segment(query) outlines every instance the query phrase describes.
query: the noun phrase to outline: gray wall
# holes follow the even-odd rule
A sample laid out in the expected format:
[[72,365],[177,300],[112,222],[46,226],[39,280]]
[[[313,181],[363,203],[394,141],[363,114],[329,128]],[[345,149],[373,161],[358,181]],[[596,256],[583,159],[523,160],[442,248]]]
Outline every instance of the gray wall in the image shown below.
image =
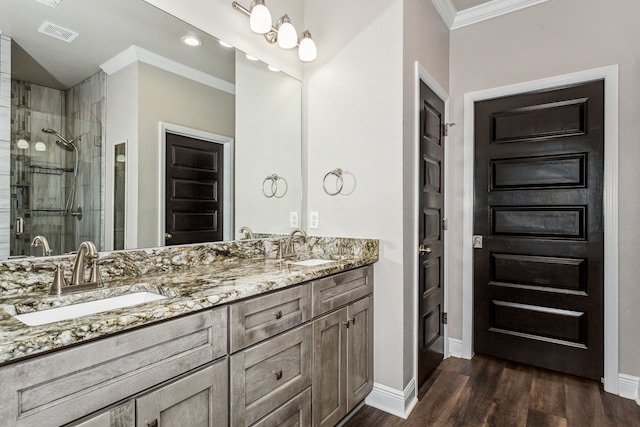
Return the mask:
[[[640,51],[637,46],[640,35],[640,4],[634,0],[585,1],[581,0],[564,0],[549,2],[474,25],[455,30],[451,34],[451,106],[451,121],[461,124],[463,120],[463,97],[465,93],[612,65],[619,64],[619,241],[619,270],[620,372],[636,376],[640,375],[640,342],[637,338],[637,330],[640,323],[640,289],[638,285],[640,242],[637,237],[639,229],[637,215],[640,208],[640,192],[637,187],[640,180],[640,147],[637,136],[640,132]],[[462,270],[458,267],[462,264],[463,176],[463,126],[456,126],[450,137],[452,169],[450,183],[451,193],[450,300],[450,337],[461,339],[462,333]]]

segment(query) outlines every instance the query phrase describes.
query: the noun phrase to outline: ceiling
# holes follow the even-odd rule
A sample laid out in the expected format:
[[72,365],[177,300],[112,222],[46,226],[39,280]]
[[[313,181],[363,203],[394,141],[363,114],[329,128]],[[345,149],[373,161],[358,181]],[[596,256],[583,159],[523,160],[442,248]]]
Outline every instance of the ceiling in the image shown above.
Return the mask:
[[[64,0],[55,8],[34,0],[0,0],[0,31],[13,39],[12,76],[62,90],[72,87],[100,70],[100,65],[113,58],[131,46],[135,45],[203,72],[233,82],[235,50],[221,47],[211,36],[158,9],[142,0]],[[71,44],[40,33],[38,29],[45,20],[80,34]],[[200,48],[189,48],[180,42],[180,36],[192,34],[206,41]],[[31,74],[37,74],[40,81],[32,79]],[[224,60],[211,60],[223,56]]]
[[452,30],[460,28],[513,12],[545,2],[550,0],[431,0],[447,27]]

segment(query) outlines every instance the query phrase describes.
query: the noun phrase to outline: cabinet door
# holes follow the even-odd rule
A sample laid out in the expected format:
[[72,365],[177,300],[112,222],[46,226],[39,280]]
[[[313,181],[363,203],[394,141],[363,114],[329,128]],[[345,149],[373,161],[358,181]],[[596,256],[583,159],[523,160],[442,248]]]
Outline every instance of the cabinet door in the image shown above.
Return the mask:
[[347,309],[346,307],[320,318],[313,322],[314,332],[314,359],[312,393],[312,417],[314,426],[333,426],[347,414],[346,382],[347,370],[346,362],[347,350]]
[[67,425],[64,427],[135,427],[135,405],[133,400],[123,404],[115,407],[115,408],[101,412],[101,413],[92,415]]
[[347,391],[348,411],[350,411],[358,404],[365,399],[372,389],[373,385],[373,317],[372,300],[370,296],[355,302],[348,307],[348,322],[349,320],[348,337],[347,368]]
[[228,426],[228,380],[227,359],[226,357],[204,368],[184,376],[175,381],[154,390],[136,399],[137,415],[137,427],[178,426],[201,427]]

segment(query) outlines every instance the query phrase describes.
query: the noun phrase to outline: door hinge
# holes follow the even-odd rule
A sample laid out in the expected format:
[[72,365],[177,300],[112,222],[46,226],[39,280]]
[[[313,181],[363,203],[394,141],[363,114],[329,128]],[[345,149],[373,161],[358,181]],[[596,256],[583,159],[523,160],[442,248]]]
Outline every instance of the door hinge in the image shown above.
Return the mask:
[[444,313],[442,313],[442,323],[446,325],[448,320],[448,317],[446,312]]
[[446,218],[442,220],[442,229],[444,230],[448,230],[448,218],[447,220]]
[[448,136],[448,129],[453,126],[455,126],[455,123],[446,123],[442,125],[443,130],[443,134],[444,136]]

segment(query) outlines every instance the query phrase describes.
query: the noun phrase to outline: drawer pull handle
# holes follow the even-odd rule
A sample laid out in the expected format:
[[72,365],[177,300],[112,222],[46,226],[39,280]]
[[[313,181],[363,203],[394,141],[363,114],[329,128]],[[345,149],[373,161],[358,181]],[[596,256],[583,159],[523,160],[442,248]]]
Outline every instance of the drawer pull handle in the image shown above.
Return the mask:
[[278,311],[273,313],[276,319],[281,319],[283,314],[282,311]]
[[150,421],[146,421],[146,426],[149,427],[158,427],[158,420],[156,419]]
[[272,371],[274,375],[275,373],[276,380],[280,380],[282,378],[283,372],[284,371],[281,370],[277,371]]

